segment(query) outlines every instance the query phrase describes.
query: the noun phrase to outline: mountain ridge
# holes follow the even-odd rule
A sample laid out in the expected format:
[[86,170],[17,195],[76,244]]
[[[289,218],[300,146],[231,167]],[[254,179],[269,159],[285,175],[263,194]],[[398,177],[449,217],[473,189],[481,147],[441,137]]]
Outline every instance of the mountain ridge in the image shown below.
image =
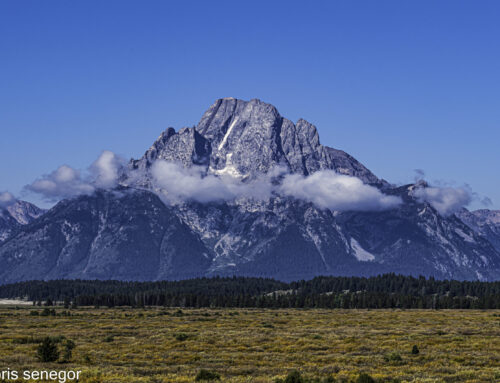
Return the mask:
[[[62,201],[36,220],[23,226],[0,246],[0,263],[5,266],[0,276],[1,283],[40,278],[67,278],[140,280],[179,279],[203,276],[234,275],[277,278],[286,281],[311,278],[321,275],[374,275],[388,272],[470,280],[495,280],[500,278],[500,250],[493,244],[494,240],[458,214],[443,216],[429,202],[416,195],[415,190],[430,187],[424,183],[397,187],[377,177],[366,167],[347,153],[321,144],[316,126],[300,118],[295,124],[280,115],[275,107],[256,99],[248,101],[226,98],[212,104],[195,127],[165,130],[141,158],[131,161],[120,169],[118,187],[113,190],[98,190],[93,193]],[[157,181],[166,172],[168,178]],[[379,203],[390,198],[391,204]]]

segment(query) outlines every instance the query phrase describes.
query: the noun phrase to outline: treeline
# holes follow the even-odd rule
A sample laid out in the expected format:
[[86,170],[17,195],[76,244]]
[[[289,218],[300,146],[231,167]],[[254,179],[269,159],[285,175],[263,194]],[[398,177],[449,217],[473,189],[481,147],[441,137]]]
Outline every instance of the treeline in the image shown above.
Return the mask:
[[17,298],[21,297],[37,302],[57,301],[76,306],[131,306],[135,307],[152,306],[179,307],[237,307],[278,308],[339,308],[350,309],[354,308],[455,309],[500,309],[500,282],[457,281],[439,280],[432,278],[404,276],[391,274],[372,277],[318,277],[311,280],[286,283],[266,278],[228,277],[202,278],[180,281],[140,282],[65,280],[22,282],[0,286],[0,298]]

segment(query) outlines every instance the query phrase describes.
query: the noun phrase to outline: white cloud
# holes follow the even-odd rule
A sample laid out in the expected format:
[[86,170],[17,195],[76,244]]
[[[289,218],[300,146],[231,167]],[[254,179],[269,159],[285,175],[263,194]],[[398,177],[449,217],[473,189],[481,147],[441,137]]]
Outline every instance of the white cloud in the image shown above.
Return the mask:
[[426,201],[439,212],[442,216],[449,216],[470,203],[472,199],[472,193],[468,188],[464,187],[457,188],[449,187],[427,187],[423,188],[418,188],[413,191],[413,195],[421,201]]
[[[327,208],[333,210],[381,210],[393,208],[401,203],[400,197],[386,195],[376,188],[365,184],[358,178],[338,174],[330,170],[319,171],[307,177],[301,175],[287,174],[283,168],[277,167],[268,173],[248,182],[242,182],[239,178],[226,174],[221,175],[207,174],[204,168],[195,166],[188,168],[176,163],[158,160],[151,167],[151,179],[154,190],[168,203],[178,203],[188,200],[194,200],[202,203],[234,200],[240,198],[248,198],[256,200],[268,200],[273,193],[311,202],[320,208]],[[93,193],[97,188],[112,189],[118,184],[120,169],[124,164],[123,160],[110,151],[104,151],[84,174],[66,165],[61,166],[55,171],[36,180],[25,189],[40,194],[46,199],[52,201]],[[131,172],[129,179],[141,179],[144,174]],[[281,183],[275,182],[279,176]]]
[[283,194],[314,203],[317,207],[340,211],[373,211],[390,209],[398,206],[402,202],[399,197],[386,195],[376,188],[365,184],[359,179],[355,177],[338,174],[331,170],[321,170],[307,176],[293,174],[285,176],[279,190]]
[[220,178],[210,175],[203,177],[203,169],[197,167],[185,168],[175,163],[163,161],[156,161],[153,165],[151,171],[155,186],[160,188],[162,195],[172,202],[179,202],[188,199],[193,199],[202,202],[206,202],[229,199],[235,197],[233,195]]
[[55,201],[65,198],[69,198],[81,195],[91,194],[98,188],[110,189],[116,186],[118,181],[118,172],[123,160],[110,151],[104,151],[97,160],[89,167],[88,171],[83,173],[67,165],[62,165],[54,171],[41,177],[25,187],[29,191],[39,194],[48,201]]
[[105,149],[101,154],[97,160],[91,165],[90,170],[94,178],[93,182],[97,188],[102,188],[107,189],[112,188],[116,186],[118,181],[120,167],[124,164],[124,160],[119,157],[114,153]]
[[[152,166],[153,185],[163,199],[170,203],[178,203],[187,200],[193,200],[204,203],[208,202],[233,200],[239,198],[251,198],[257,200],[268,200],[273,193],[291,197],[311,202],[320,208],[326,208],[334,210],[381,210],[388,209],[398,206],[401,202],[399,197],[385,195],[376,188],[365,184],[358,178],[338,174],[330,170],[319,171],[307,177],[293,174],[284,174],[283,169],[277,168],[255,180],[247,182],[241,182],[237,177],[206,175],[203,167],[196,167],[186,168],[179,164],[158,160]],[[283,176],[279,185],[271,181],[279,176]]]
[[0,192],[0,208],[5,208],[14,204],[17,200],[10,192],[4,191],[6,192]]
[[267,176],[247,183],[244,183],[237,179],[230,176],[222,176],[218,177],[210,174],[206,175],[204,168],[195,166],[188,168],[176,163],[158,160],[152,166],[151,173],[153,177],[154,188],[159,189],[161,196],[169,202],[176,203],[188,200],[193,200],[204,203],[218,201],[223,201],[232,200],[240,197],[244,197],[264,200],[269,198],[271,194],[271,182]]
[[89,194],[93,192],[95,188],[87,182],[83,180],[79,171],[74,169],[67,165],[63,165],[49,174],[42,177],[25,187],[30,191],[40,194],[47,200],[54,201],[63,198],[68,198],[84,194]]

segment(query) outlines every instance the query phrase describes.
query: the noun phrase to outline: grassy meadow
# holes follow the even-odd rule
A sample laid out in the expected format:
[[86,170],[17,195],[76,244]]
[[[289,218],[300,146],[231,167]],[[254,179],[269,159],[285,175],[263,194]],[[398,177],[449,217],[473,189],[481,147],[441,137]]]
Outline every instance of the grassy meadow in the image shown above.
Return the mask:
[[[68,310],[56,308],[56,316],[34,315],[33,310],[42,312],[43,308],[27,307],[0,307],[0,368],[15,370],[82,370],[81,382],[89,383],[162,382],[193,382],[201,369],[217,372],[222,382],[272,382],[287,375],[291,370],[297,370],[307,379],[333,377],[337,383],[355,381],[363,371],[380,382],[500,382],[500,311],[450,310],[349,310],[295,309],[283,310],[261,309],[171,309],[156,308],[140,309],[119,308],[109,309],[83,308]],[[38,343],[45,336],[62,337],[73,340],[76,344],[69,362],[42,363],[36,358]],[[414,344],[419,348],[419,354],[411,354]],[[64,311],[70,311],[70,316],[60,315]]]

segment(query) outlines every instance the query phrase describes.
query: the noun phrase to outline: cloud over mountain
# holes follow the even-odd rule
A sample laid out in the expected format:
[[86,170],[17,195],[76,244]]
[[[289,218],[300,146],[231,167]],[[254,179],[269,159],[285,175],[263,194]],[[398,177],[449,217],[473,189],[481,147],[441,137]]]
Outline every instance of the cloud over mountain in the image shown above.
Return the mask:
[[89,168],[87,172],[82,172],[67,165],[62,165],[52,172],[41,177],[25,187],[26,190],[39,194],[48,201],[56,201],[61,199],[90,194],[97,188],[111,189],[117,185],[118,173],[118,169],[122,160],[112,152],[108,151],[103,151],[99,157]]
[[238,179],[230,176],[217,176],[210,174],[205,174],[205,170],[201,167],[195,166],[188,168],[176,163],[159,160],[154,163],[151,170],[154,184],[159,191],[161,197],[169,202],[174,203],[182,202],[188,200],[193,200],[204,203],[218,201],[227,201],[243,197],[261,200],[267,200],[271,196],[272,186],[270,178],[266,175],[246,183],[242,182]]
[[4,191],[5,192],[0,192],[0,208],[5,208],[15,203],[16,202],[16,198],[10,192]]
[[384,210],[396,207],[403,201],[398,197],[385,195],[375,187],[364,184],[359,178],[338,174],[331,170],[322,170],[308,176],[304,176],[296,174],[290,174],[285,177],[282,184],[279,189],[283,194],[314,203],[317,207],[341,211],[349,210],[356,211],[371,211]]
[[[226,201],[241,198],[249,198],[257,200],[268,200],[273,193],[311,202],[323,209],[368,211],[389,209],[397,206],[402,202],[399,197],[385,195],[376,188],[365,184],[359,179],[355,177],[340,175],[330,170],[319,171],[309,176],[303,176],[295,174],[283,174],[283,169],[278,168],[274,169],[268,174],[247,182],[243,182],[235,177],[227,176],[218,177],[210,174],[205,174],[203,167],[196,167],[186,168],[179,164],[160,160],[155,162],[152,167],[153,181],[161,196],[169,202],[177,203],[187,200],[194,200],[200,202]],[[278,174],[282,176],[281,184],[272,181]]]
[[92,183],[98,188],[110,189],[116,186],[118,181],[120,167],[124,165],[125,161],[120,157],[114,153],[108,150],[104,150],[98,158],[90,167],[91,179],[93,179]]
[[472,198],[472,193],[468,188],[464,187],[455,188],[451,187],[422,187],[414,190],[413,195],[421,201],[427,202],[437,210],[442,216],[448,216],[456,212],[471,202]]

